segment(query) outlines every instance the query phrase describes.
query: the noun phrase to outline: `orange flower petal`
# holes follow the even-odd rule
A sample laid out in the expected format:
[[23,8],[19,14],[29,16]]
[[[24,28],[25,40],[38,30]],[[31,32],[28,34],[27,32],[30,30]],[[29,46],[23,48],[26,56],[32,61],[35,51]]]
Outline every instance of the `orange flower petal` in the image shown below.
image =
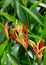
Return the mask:
[[9,39],[8,30],[8,23],[6,23],[4,27],[4,25],[2,25],[7,38],[8,39]]

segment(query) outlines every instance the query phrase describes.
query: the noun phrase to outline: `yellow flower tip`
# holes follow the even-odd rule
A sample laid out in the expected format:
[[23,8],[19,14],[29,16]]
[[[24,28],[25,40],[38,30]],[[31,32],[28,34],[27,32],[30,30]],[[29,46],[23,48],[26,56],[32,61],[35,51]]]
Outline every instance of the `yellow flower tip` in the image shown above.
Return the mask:
[[46,47],[45,45],[44,47],[39,50],[39,53],[43,51]]
[[34,45],[37,49],[37,45],[35,44],[36,43],[31,40],[29,40],[29,44],[33,47]]
[[21,38],[17,37],[16,40],[18,42],[24,47],[24,43],[25,43],[23,38]]
[[37,56],[40,63],[42,60],[42,55],[43,57],[42,53],[41,55],[38,54]]

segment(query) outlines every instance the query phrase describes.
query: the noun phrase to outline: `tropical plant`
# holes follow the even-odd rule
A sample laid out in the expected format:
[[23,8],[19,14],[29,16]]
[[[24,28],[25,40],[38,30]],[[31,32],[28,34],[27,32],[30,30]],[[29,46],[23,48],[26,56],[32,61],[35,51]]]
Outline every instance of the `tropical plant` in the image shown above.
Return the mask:
[[46,0],[0,0],[0,65],[46,65]]

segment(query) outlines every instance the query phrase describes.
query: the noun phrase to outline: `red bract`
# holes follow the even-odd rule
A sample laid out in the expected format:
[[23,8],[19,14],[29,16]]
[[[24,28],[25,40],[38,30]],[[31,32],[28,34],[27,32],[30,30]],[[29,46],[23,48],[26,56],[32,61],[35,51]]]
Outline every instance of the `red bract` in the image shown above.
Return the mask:
[[26,50],[28,46],[28,23],[26,21],[26,37],[25,46]]
[[32,46],[32,47],[37,56],[40,61],[42,60],[42,55],[43,57],[42,52],[43,54],[43,50],[44,48],[45,50],[46,46],[44,46],[44,44],[42,40],[43,39],[39,40],[38,44],[36,45],[38,46],[34,46],[37,44],[33,45]]
[[44,44],[41,38],[40,42],[40,46],[39,44],[40,48],[41,49],[44,45]]
[[17,37],[15,35],[11,35],[12,39],[16,40],[17,42]]
[[36,54],[37,55],[38,55],[38,51],[36,47],[33,46],[33,49]]
[[[42,54],[42,52],[44,48],[43,49],[44,45],[44,44],[42,40],[39,40],[39,45],[36,46],[38,47],[33,46],[33,49],[36,54]],[[38,48],[39,46],[39,50]]]
[[17,42],[21,43],[20,39],[14,35],[11,35],[12,39],[16,40]]
[[22,26],[22,34],[24,34],[24,26]]
[[[40,42],[39,46],[41,47],[39,47],[40,49],[44,47],[44,44],[41,38]],[[43,51],[42,51],[38,54],[42,54]]]

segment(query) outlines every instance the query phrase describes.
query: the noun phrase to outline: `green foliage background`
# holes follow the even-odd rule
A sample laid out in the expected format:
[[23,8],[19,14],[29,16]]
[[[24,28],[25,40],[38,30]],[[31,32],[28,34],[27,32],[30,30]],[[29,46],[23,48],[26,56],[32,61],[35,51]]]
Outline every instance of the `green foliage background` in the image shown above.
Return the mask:
[[[46,47],[46,0],[0,0],[0,65],[39,65],[39,62],[34,52],[33,51],[33,50],[29,45],[28,50],[28,54],[26,54],[26,52],[22,45],[15,41],[9,39],[8,41],[6,38],[6,36],[2,26],[2,24],[6,24],[4,23],[11,21],[14,22],[11,24],[16,25],[16,21],[18,25],[20,25],[24,24],[25,27],[25,23],[28,22],[28,33],[29,39],[34,40],[32,41],[36,42],[40,39],[42,38],[44,40],[44,44]],[[46,49],[45,49],[43,54],[42,65],[46,65]]]

